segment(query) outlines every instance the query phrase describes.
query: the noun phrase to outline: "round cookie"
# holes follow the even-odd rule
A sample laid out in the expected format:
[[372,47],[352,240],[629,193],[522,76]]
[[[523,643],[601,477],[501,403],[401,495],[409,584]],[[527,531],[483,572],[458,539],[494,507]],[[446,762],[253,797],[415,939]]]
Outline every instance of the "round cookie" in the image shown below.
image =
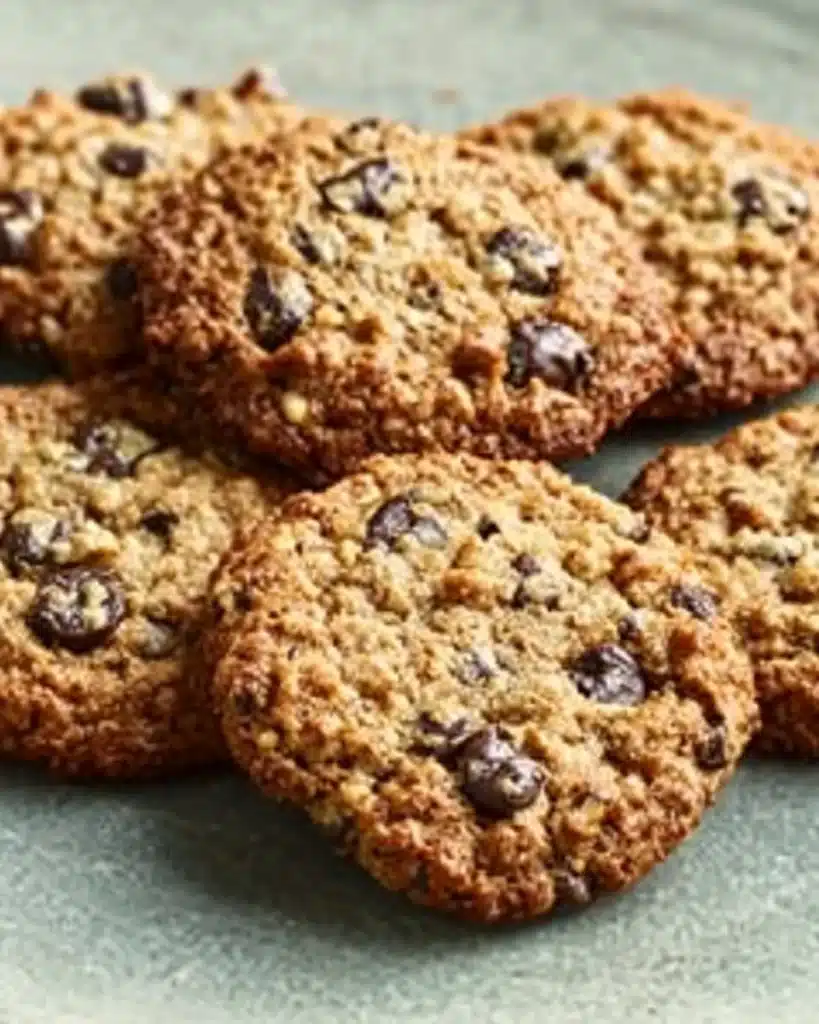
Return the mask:
[[0,319],[6,340],[49,352],[76,375],[105,370],[122,358],[138,320],[131,303],[136,283],[122,252],[163,185],[203,166],[219,149],[301,124],[305,112],[283,100],[274,80],[260,70],[249,70],[227,89],[186,89],[171,95],[145,75],[119,75],[82,87],[73,98],[38,89],[25,105],[0,111]]
[[[107,777],[152,776],[223,759],[225,750],[204,689],[191,665],[198,650],[201,614],[211,572],[239,528],[276,506],[295,486],[283,473],[258,480],[229,467],[207,451],[181,449],[172,445],[164,432],[142,430],[145,389],[136,379],[112,378],[77,389],[58,383],[0,390],[0,754],[43,762],[60,774]],[[149,407],[150,422],[157,429],[163,416]]]
[[662,272],[688,351],[673,386],[657,394],[640,413],[656,417],[698,417],[789,392],[806,384],[819,374],[819,149],[784,130],[755,123],[743,109],[677,89],[628,97],[608,106],[579,98],[560,98],[511,114],[497,124],[469,129],[464,136],[510,150],[543,153],[566,178],[613,209],[621,225],[638,241],[647,259]]
[[608,211],[568,188],[539,159],[509,156],[369,118],[286,147],[280,140],[219,159],[200,175],[193,187],[169,192],[142,234],[138,262],[148,355],[177,375],[222,425],[236,426],[253,450],[270,453],[295,466],[321,466],[332,475],[350,471],[372,452],[468,450],[481,455],[563,458],[591,451],[602,435],[667,379],[676,336],[656,295],[656,279],[633,254]]
[[757,742],[765,749],[814,756],[819,755],[819,443],[819,408],[810,406],[742,426],[713,446],[669,448],[643,470],[626,497],[656,525],[700,555],[701,567],[737,625],[754,666],[762,726]]
[[629,510],[576,485],[547,465],[442,456],[375,457],[358,473],[321,494],[290,499],[277,523],[267,523],[228,556],[215,580],[203,658],[214,670],[214,699],[234,758],[265,791],[301,805],[382,883],[422,903],[486,922],[533,917],[560,903],[580,903],[637,881],[693,829],[746,746],[755,718],[750,666],[684,554]]

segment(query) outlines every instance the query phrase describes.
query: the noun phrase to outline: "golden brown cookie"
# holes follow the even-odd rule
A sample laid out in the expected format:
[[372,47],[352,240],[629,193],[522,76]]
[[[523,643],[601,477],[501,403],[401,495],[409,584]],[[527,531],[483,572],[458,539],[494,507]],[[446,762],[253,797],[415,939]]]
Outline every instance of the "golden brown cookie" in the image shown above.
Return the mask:
[[201,613],[211,572],[240,527],[276,507],[295,485],[281,472],[256,479],[231,468],[204,449],[179,449],[159,427],[162,416],[152,407],[146,412],[153,429],[144,430],[145,389],[132,379],[112,377],[77,390],[57,383],[0,390],[0,750],[5,756],[42,761],[60,774],[108,777],[156,775],[221,759],[225,754],[205,689],[190,667],[199,645]]
[[468,129],[465,137],[511,150],[542,153],[569,182],[608,205],[667,283],[669,298],[685,336],[687,353],[673,386],[655,396],[642,411],[644,415],[697,417],[795,390],[819,374],[819,149],[786,131],[754,122],[744,109],[678,89],[631,96],[609,105],[578,98],[559,98],[509,115],[497,124]]
[[123,255],[131,236],[164,185],[204,165],[221,148],[302,124],[305,112],[283,100],[268,75],[251,69],[228,88],[187,89],[171,94],[144,75],[118,75],[79,89],[73,99],[39,89],[25,105],[0,111],[0,320],[6,341],[48,351],[69,370],[80,375],[107,370],[123,356],[137,323],[131,302],[135,289],[134,275]]
[[205,661],[214,667],[214,697],[234,758],[267,793],[298,803],[383,884],[422,903],[488,922],[533,917],[560,903],[581,903],[637,881],[689,834],[737,762],[756,721],[750,665],[684,552],[629,510],[573,483],[549,466],[448,456],[378,458],[323,494],[291,498],[278,521],[266,523],[228,556],[213,585],[211,627],[206,634]]
[[288,147],[278,140],[219,159],[190,188],[169,191],[143,235],[138,259],[148,356],[176,376],[221,425],[235,427],[255,451],[268,452],[295,466],[317,466],[341,475],[373,452],[454,449],[490,456],[568,457],[586,452],[668,378],[675,339],[653,275],[633,253],[609,212],[568,187],[540,160],[498,153],[369,118]]
[[816,756],[819,752],[819,456],[819,407],[809,406],[740,427],[713,446],[669,448],[645,468],[630,489],[627,499],[647,516],[648,520],[697,553],[713,590],[736,623],[754,665],[762,722],[759,744],[770,750]]

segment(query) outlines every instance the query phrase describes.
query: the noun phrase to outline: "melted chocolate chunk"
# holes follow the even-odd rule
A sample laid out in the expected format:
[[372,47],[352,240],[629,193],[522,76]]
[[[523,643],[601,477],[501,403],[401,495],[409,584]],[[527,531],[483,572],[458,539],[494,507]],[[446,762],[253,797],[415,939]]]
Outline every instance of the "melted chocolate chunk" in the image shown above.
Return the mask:
[[303,278],[299,275],[291,272],[284,275],[276,283],[265,268],[257,265],[251,273],[245,294],[243,312],[256,341],[265,351],[274,352],[292,339],[307,319],[313,307],[313,300]]
[[551,386],[567,391],[574,391],[592,369],[594,362],[590,347],[580,335],[567,325],[546,319],[522,320],[513,329],[507,352],[508,369],[506,380],[512,387],[523,388],[533,379],[539,379]]
[[562,254],[556,244],[539,236],[528,228],[505,227],[496,232],[486,244],[486,251],[489,258],[489,268],[501,270],[512,287],[529,294],[543,296],[550,294],[556,287],[558,275],[562,262]]
[[415,522],[415,514],[412,508],[410,500],[407,496],[403,495],[391,499],[382,504],[372,515],[366,527],[365,547],[372,547],[378,544],[383,544],[391,548],[399,538],[412,530]]
[[541,790],[543,776],[540,766],[502,737],[494,725],[475,732],[460,749],[457,755],[461,791],[479,812],[495,817],[509,817],[533,804]]
[[0,539],[0,553],[11,574],[16,577],[20,577],[53,562],[54,545],[67,537],[70,531],[69,525],[54,514],[32,509],[22,509],[8,518]]
[[116,176],[129,179],[138,177],[147,169],[149,162],[149,151],[143,147],[114,143],[110,143],[102,152],[98,158],[100,167],[107,172]]
[[782,176],[771,173],[747,177],[735,182],[731,188],[731,195],[735,204],[737,222],[741,229],[754,219],[763,219],[774,233],[781,235],[791,232],[807,219],[811,212],[808,194],[804,189]]
[[29,628],[47,648],[60,647],[75,653],[85,653],[103,645],[114,633],[126,614],[126,602],[121,580],[112,572],[85,566],[78,566],[48,573],[41,580],[26,619]]
[[698,585],[682,583],[672,587],[670,594],[670,601],[672,605],[686,611],[694,617],[706,622],[714,618],[718,611],[718,601],[715,594]]
[[87,423],[76,431],[73,444],[88,458],[83,467],[90,474],[104,474],[116,479],[133,475],[140,462],[161,450],[161,445],[155,440],[127,423],[115,421]]
[[405,171],[386,157],[381,157],[366,161],[339,175],[328,178],[318,184],[318,188],[326,205],[331,209],[344,214],[354,213],[377,218],[389,218],[403,211],[408,204],[411,194],[411,182]]
[[641,703],[647,695],[647,685],[638,662],[629,652],[615,644],[608,643],[589,649],[576,660],[570,671],[572,679],[577,689],[584,697],[605,704],[631,706]]

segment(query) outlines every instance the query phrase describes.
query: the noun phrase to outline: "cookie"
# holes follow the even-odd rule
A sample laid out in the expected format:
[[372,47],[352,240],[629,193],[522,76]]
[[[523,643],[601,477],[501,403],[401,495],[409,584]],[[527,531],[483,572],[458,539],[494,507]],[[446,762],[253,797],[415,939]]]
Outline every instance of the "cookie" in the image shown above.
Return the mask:
[[[144,386],[116,376],[80,389],[58,383],[0,390],[0,752],[5,756],[42,762],[60,774],[96,777],[127,777],[163,774],[222,759],[225,751],[204,688],[196,685],[188,664],[198,651],[201,615],[210,574],[239,527],[277,506],[295,485],[283,474],[257,479],[230,467],[207,451],[179,449],[162,433],[143,430]],[[150,418],[158,427],[160,415],[152,408]]]
[[0,111],[0,312],[0,322],[7,342],[49,352],[70,371],[82,375],[106,370],[121,359],[138,324],[132,302],[137,282],[122,251],[163,185],[203,166],[221,148],[303,123],[305,112],[282,99],[277,84],[261,71],[249,70],[229,88],[186,89],[172,95],[144,75],[116,76],[80,88],[73,99],[39,89],[25,105]]
[[669,448],[644,469],[626,496],[647,518],[700,556],[701,570],[709,575],[709,584],[735,622],[753,662],[762,721],[758,744],[767,750],[819,756],[819,460],[819,408],[810,405],[740,427],[713,446]]
[[673,385],[655,396],[641,412],[654,417],[698,417],[780,395],[805,385],[819,373],[819,150],[786,131],[755,123],[745,111],[693,93],[674,89],[628,97],[610,106],[578,98],[560,98],[512,114],[495,125],[468,130],[467,137],[511,149],[544,154],[567,180],[609,206],[665,280],[672,305],[685,337],[686,354]]
[[750,666],[684,553],[629,510],[580,487],[547,465],[441,455],[380,457],[322,494],[290,499],[276,523],[267,523],[229,555],[213,586],[211,620],[202,657],[214,668],[214,700],[235,759],[266,792],[302,806],[382,883],[425,904],[486,922],[533,917],[561,903],[581,903],[636,882],[688,835],[731,772],[755,725]]
[[609,212],[567,187],[538,159],[510,156],[370,118],[287,147],[278,141],[215,161],[189,189],[170,191],[142,234],[137,257],[149,357],[176,375],[221,424],[236,427],[254,451],[268,452],[295,466],[320,466],[332,476],[350,471],[372,452],[466,450],[486,456],[567,457],[590,451],[607,429],[619,423],[669,376],[676,335],[656,297],[656,280],[631,251]]

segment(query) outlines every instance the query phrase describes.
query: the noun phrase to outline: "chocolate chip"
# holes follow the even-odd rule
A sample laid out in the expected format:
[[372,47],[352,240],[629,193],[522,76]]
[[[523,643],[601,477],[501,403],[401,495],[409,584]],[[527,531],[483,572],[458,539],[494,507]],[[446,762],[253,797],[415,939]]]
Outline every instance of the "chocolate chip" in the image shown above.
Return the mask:
[[501,735],[495,727],[486,727],[473,734],[457,753],[461,790],[478,811],[497,817],[508,817],[534,803],[540,792],[543,779],[540,767],[530,758],[519,751]]
[[584,906],[591,902],[592,896],[591,885],[587,879],[573,871],[566,869],[559,869],[554,872],[555,902],[565,906]]
[[413,284],[407,298],[409,305],[415,309],[425,311],[438,309],[444,291],[438,282],[430,281],[421,281]]
[[351,122],[335,136],[335,143],[342,149],[351,154],[358,154],[372,150],[377,147],[381,140],[381,134],[384,124],[383,120],[374,116],[367,116]]
[[388,547],[392,547],[400,537],[412,530],[416,520],[409,498],[405,496],[398,496],[387,501],[380,506],[371,517],[366,527],[365,547],[372,547],[378,544],[384,544]]
[[695,747],[695,755],[698,765],[706,771],[715,771],[725,767],[728,760],[727,755],[725,730],[724,725],[720,724],[711,728],[703,739],[698,742]]
[[319,264],[322,260],[322,253],[306,228],[298,223],[293,229],[291,233],[291,242],[296,249],[304,258],[309,264]]
[[31,241],[34,233],[44,216],[43,206],[38,194],[29,189],[0,191],[0,266],[18,266],[27,263],[31,254]]
[[560,595],[553,590],[545,593],[537,593],[537,588],[533,588],[524,578],[516,587],[512,595],[510,602],[511,607],[518,610],[536,603],[546,610],[554,610],[560,607]]
[[651,534],[651,529],[649,525],[643,517],[638,515],[626,531],[626,537],[636,543],[645,543],[649,538]]
[[757,179],[747,178],[736,182],[731,189],[731,195],[736,201],[738,207],[737,218],[742,228],[750,219],[764,216],[766,207],[764,195],[761,185]]
[[86,652],[103,645],[113,634],[126,614],[126,603],[121,581],[114,573],[94,568],[79,566],[50,573],[42,578],[26,619],[29,629],[48,647],[61,647],[76,653]]
[[422,712],[415,723],[417,732],[413,749],[432,755],[445,762],[453,757],[460,748],[475,731],[475,724],[466,716],[459,716],[444,724],[427,712]]
[[487,540],[493,536],[501,532],[498,525],[486,515],[482,515],[479,520],[476,529],[478,534],[483,540]]
[[533,602],[533,597],[525,581],[528,578],[541,572],[541,567],[537,559],[529,553],[521,553],[512,560],[512,567],[525,578],[516,587],[511,599],[512,607],[519,609]]
[[411,189],[409,179],[404,170],[385,157],[363,162],[343,174],[325,179],[317,186],[326,205],[339,213],[354,213],[377,218],[387,218],[401,212],[408,205]]
[[555,157],[554,164],[559,174],[566,180],[584,180],[601,170],[611,158],[611,151],[609,147],[598,145],[589,147],[582,152],[576,152]]
[[497,667],[490,653],[473,648],[465,654],[459,667],[458,674],[462,682],[468,685],[473,685],[487,680],[493,677],[497,671]]
[[66,522],[53,514],[33,509],[23,509],[10,516],[0,537],[0,552],[5,563],[13,576],[20,577],[51,562],[53,558],[54,545],[68,536],[70,528]]
[[175,513],[167,510],[156,508],[148,511],[143,515],[140,521],[140,526],[149,532],[158,537],[166,543],[170,541],[174,528],[179,522],[179,516]]
[[555,288],[562,259],[560,249],[550,240],[541,238],[533,231],[527,228],[505,227],[493,234],[486,245],[489,270],[501,272],[512,287],[532,295],[543,296],[550,294]]
[[432,548],[440,548],[445,547],[448,541],[448,535],[443,526],[435,519],[429,516],[418,516],[414,521],[411,532],[422,545]]
[[147,457],[161,451],[161,445],[153,438],[127,423],[115,421],[95,421],[83,425],[75,432],[73,443],[86,458],[79,468],[90,474],[100,473],[118,479],[132,475],[140,462]]
[[181,638],[178,627],[173,623],[148,617],[144,622],[144,634],[138,646],[138,653],[144,658],[150,660],[159,660],[171,656],[179,646]]
[[442,548],[448,543],[448,535],[442,524],[435,517],[418,515],[412,508],[409,496],[403,495],[386,502],[379,507],[369,520],[365,538],[365,547],[372,547],[379,543],[392,547],[401,536],[412,534],[422,545],[433,548]]
[[672,605],[686,611],[696,618],[705,621],[710,621],[718,612],[718,601],[715,594],[698,585],[682,583],[672,587],[670,594],[670,601]]
[[541,572],[541,566],[537,559],[529,553],[521,553],[512,560],[512,567],[525,578]]
[[248,69],[234,84],[231,91],[239,100],[246,100],[256,96],[266,96],[274,98],[284,98],[287,94],[275,69],[267,66],[261,66]]
[[170,96],[161,90],[150,80],[135,77],[122,81],[90,84],[81,88],[76,95],[77,102],[86,109],[94,112],[118,117],[129,124],[138,124],[144,121],[164,118],[172,112],[173,102]]
[[199,100],[201,94],[201,90],[194,87],[181,88],[177,93],[177,100],[180,105],[190,108],[196,106]]
[[257,265],[251,272],[244,299],[243,311],[255,339],[264,350],[273,352],[290,341],[307,319],[313,306],[313,301],[302,276],[291,272],[284,274],[278,282],[274,282],[267,270]]
[[105,284],[110,297],[117,301],[126,301],[131,299],[136,295],[138,288],[138,280],[136,270],[130,262],[123,258],[117,258],[109,265],[105,273]]
[[520,321],[513,329],[507,352],[508,370],[506,380],[513,387],[523,387],[534,378],[541,379],[551,386],[564,390],[573,390],[592,369],[594,362],[591,351],[586,341],[575,331],[566,325],[546,319]]
[[741,229],[755,218],[762,218],[776,234],[784,234],[793,230],[810,215],[810,200],[804,189],[785,178],[775,174],[766,174],[758,176],[749,176],[734,183],[731,188],[731,195],[736,205],[736,218]]
[[583,696],[600,703],[630,706],[638,704],[646,698],[647,688],[640,666],[630,653],[618,645],[607,643],[590,649],[580,656],[571,667],[570,672],[575,686]]
[[149,156],[148,150],[140,146],[132,146],[116,143],[110,143],[102,152],[98,158],[101,168],[107,172],[123,178],[136,178],[148,168]]
[[639,639],[642,633],[642,613],[637,610],[633,610],[624,616],[620,621],[618,628],[618,637],[623,642],[633,642]]

